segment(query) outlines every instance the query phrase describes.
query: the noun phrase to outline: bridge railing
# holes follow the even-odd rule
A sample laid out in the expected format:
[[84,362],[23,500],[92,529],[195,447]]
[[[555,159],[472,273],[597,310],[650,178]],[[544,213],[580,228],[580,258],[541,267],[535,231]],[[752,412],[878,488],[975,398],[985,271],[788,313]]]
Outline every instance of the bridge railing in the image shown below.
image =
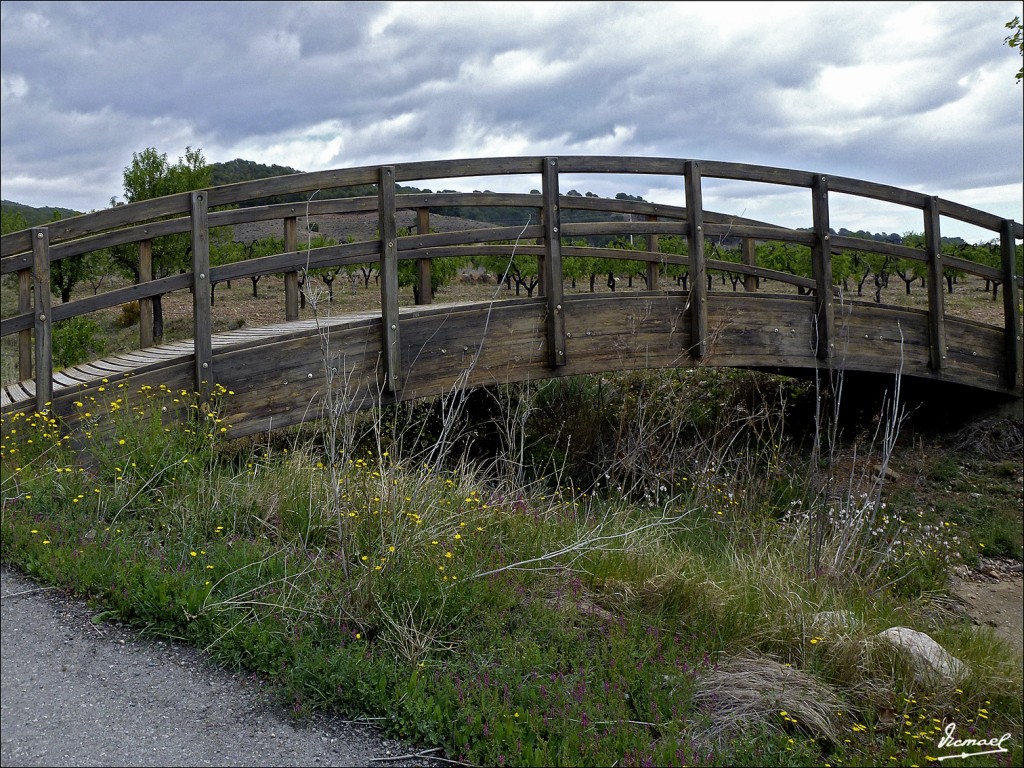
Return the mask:
[[[927,265],[930,367],[938,372],[944,366],[946,313],[942,283],[943,270],[955,269],[1003,284],[1005,381],[1011,391],[1021,385],[1021,277],[1016,270],[1016,242],[1024,238],[1023,225],[967,206],[904,189],[859,180],[771,167],[687,159],[571,156],[495,158],[418,162],[306,173],[227,185],[106,209],[4,236],[0,241],[0,275],[18,274],[18,311],[0,321],[0,336],[18,335],[18,369],[21,380],[34,380],[36,408],[43,409],[53,394],[53,323],[138,300],[140,307],[140,348],[152,345],[152,302],[155,297],[186,288],[192,291],[196,391],[203,392],[215,379],[212,349],[212,286],[221,281],[270,274],[285,275],[285,320],[299,318],[299,274],[312,269],[377,262],[380,278],[385,384],[392,392],[400,382],[398,261],[416,260],[420,303],[430,302],[430,261],[450,256],[523,254],[536,256],[547,321],[548,362],[552,367],[564,364],[563,258],[616,258],[646,262],[647,289],[656,289],[660,266],[677,263],[688,269],[691,356],[698,359],[707,352],[708,271],[718,270],[744,275],[748,289],[756,277],[777,280],[813,294],[816,311],[816,355],[826,361],[836,345],[832,254],[849,250],[918,261]],[[811,229],[795,229],[703,209],[703,181],[710,178],[808,189]],[[923,214],[923,249],[832,234],[829,197],[833,192],[916,208]],[[55,306],[51,302],[50,275],[54,262],[99,250],[133,244],[138,248],[138,283]],[[640,174],[670,177],[685,191],[685,206],[560,194],[561,176]],[[225,265],[210,265],[210,233],[213,228],[272,220],[282,221],[284,252]],[[377,214],[377,234],[371,239],[312,249],[299,247],[297,219],[348,213]],[[431,234],[430,211],[453,206],[488,206],[537,209],[536,223]],[[473,177],[511,176],[540,176],[541,194],[492,193],[398,193],[398,183]],[[1002,264],[997,267],[942,254],[940,217],[952,218],[994,233],[999,239]],[[755,241],[778,241],[811,247],[811,278],[759,267],[753,257]],[[159,237],[184,233],[190,236],[191,270],[153,280],[151,243]],[[375,186],[377,195],[235,208],[240,204],[288,195],[314,196],[318,190]],[[579,239],[636,235],[646,238],[647,251],[570,245]],[[744,259],[740,263],[709,258],[705,243],[726,237],[742,240]],[[657,239],[668,234],[686,239],[686,255],[661,254]],[[418,233],[398,237],[397,212],[416,210]],[[571,209],[607,215],[607,219],[563,224],[561,211]]]

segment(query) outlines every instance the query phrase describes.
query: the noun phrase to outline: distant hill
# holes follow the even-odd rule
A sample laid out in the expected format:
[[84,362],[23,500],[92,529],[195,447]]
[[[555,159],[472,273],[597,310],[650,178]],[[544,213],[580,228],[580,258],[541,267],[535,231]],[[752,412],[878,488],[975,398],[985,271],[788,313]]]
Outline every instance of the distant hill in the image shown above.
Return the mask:
[[[285,175],[302,173],[302,171],[289,167],[277,165],[267,165],[238,158],[227,163],[211,163],[211,185],[218,185],[263,179]],[[363,186],[320,190],[316,199],[329,199],[376,195],[374,185],[361,185]],[[308,193],[273,196],[245,202],[240,205],[245,207],[283,203],[303,202],[309,197]],[[398,186],[398,192],[419,192],[420,190]]]
[[211,184],[215,186],[291,174],[302,173],[298,170],[287,166],[262,164],[238,158],[231,161],[211,164]]
[[66,218],[78,215],[81,213],[71,209],[56,207],[33,207],[4,199],[0,204],[0,212],[2,212],[2,234],[30,227],[47,224],[54,220],[55,212],[59,213],[61,218]]

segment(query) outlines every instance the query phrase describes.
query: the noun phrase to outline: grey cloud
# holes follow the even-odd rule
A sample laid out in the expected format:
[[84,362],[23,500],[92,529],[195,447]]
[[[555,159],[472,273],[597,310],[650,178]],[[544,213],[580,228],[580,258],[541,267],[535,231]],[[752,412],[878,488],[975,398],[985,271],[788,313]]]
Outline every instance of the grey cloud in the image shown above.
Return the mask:
[[[780,5],[579,3],[533,5],[452,3],[87,3],[4,3],[0,67],[5,82],[2,123],[4,197],[23,194],[29,204],[59,204],[45,178],[112,179],[106,198],[120,191],[120,170],[146,145],[177,157],[188,144],[230,154],[234,148],[287,144],[316,124],[335,125],[339,141],[316,162],[341,165],[472,155],[507,139],[530,153],[577,152],[611,145],[616,153],[692,157],[811,169],[893,184],[951,189],[1020,182],[1022,108],[1011,77],[1019,63],[1001,43],[1014,3],[877,4],[831,3]],[[828,67],[853,67],[876,61],[897,61],[896,53],[927,64],[908,66],[910,81],[889,93],[882,82],[865,84],[873,100],[862,104],[820,91],[821,77]],[[970,99],[984,76],[1005,71],[1004,98]],[[897,13],[915,13],[923,28],[895,38],[890,23]],[[939,122],[963,102],[971,111],[970,131]],[[303,161],[276,157],[272,160],[310,171]],[[406,125],[386,122],[404,113],[414,116]]]

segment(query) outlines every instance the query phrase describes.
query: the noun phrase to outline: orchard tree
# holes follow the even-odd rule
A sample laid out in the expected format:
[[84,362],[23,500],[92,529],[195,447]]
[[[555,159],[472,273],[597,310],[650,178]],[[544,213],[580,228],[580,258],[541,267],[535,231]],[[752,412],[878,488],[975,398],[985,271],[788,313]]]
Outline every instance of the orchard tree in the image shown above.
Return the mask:
[[[123,170],[123,195],[126,202],[131,203],[205,188],[210,185],[211,169],[200,150],[186,147],[185,154],[172,165],[168,160],[166,153],[158,153],[154,147],[133,154],[132,163]],[[190,242],[188,234],[183,233],[154,239],[152,245],[153,278],[158,279],[189,269]],[[123,273],[139,280],[138,254],[136,248],[123,246],[112,249],[112,256]],[[153,339],[161,340],[163,333],[163,321],[161,295],[153,297]],[[120,204],[113,197],[110,205]]]
[[[59,295],[63,304],[69,302],[73,288],[86,277],[89,270],[89,264],[87,260],[87,254],[80,254],[55,261],[51,261],[50,274],[51,292]],[[62,216],[60,212],[55,210],[52,215],[51,222],[61,221]]]

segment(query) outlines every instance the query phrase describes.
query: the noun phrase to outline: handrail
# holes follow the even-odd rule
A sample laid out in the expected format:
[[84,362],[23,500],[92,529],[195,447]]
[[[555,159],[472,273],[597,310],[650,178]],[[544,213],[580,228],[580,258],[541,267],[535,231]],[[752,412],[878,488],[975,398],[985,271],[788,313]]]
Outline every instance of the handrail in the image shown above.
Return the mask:
[[[562,365],[565,354],[561,322],[562,259],[584,257],[625,259],[648,263],[648,288],[657,280],[657,264],[681,264],[690,270],[691,355],[700,359],[707,343],[705,274],[708,269],[789,282],[815,295],[819,358],[829,361],[833,319],[832,254],[851,250],[923,262],[928,266],[930,366],[938,372],[945,358],[945,313],[940,282],[945,269],[961,270],[1004,284],[1005,379],[1011,389],[1021,386],[1020,291],[1024,283],[1015,266],[1016,241],[1024,239],[1024,225],[968,206],[905,189],[854,179],[766,166],[675,158],[573,156],[565,157],[507,157],[414,162],[319,171],[230,184],[111,208],[0,237],[0,274],[19,273],[19,312],[0,321],[0,336],[19,333],[19,369],[24,380],[31,377],[34,356],[37,406],[42,408],[51,391],[51,323],[135,300],[144,303],[173,290],[193,289],[197,391],[213,381],[209,297],[211,286],[222,280],[285,272],[289,319],[296,319],[294,275],[305,269],[377,262],[381,273],[383,326],[389,392],[399,386],[401,362],[398,358],[397,264],[402,260],[417,259],[421,294],[429,294],[430,260],[460,254],[511,254],[504,242],[521,241],[516,253],[535,256],[548,311],[549,364]],[[193,271],[154,280],[140,261],[140,283],[52,307],[48,306],[50,264],[101,249],[138,243],[141,256],[155,238],[188,232],[193,260]],[[707,210],[702,206],[702,182],[708,178],[772,184],[809,189],[814,225],[806,231]],[[829,195],[834,193],[858,196],[920,209],[924,220],[925,249],[832,234],[829,224]],[[567,174],[660,175],[675,177],[687,200],[686,206],[561,194],[558,179]],[[705,257],[705,242],[710,238],[785,242],[811,246],[812,278],[765,269],[751,262],[737,263]],[[209,230],[219,227],[276,220],[284,223],[285,249],[282,253],[225,265],[209,265]],[[296,240],[295,221],[300,217],[354,213],[377,214],[378,238],[303,251]],[[539,215],[526,226],[484,226],[458,232],[428,233],[430,210],[464,206],[533,208]],[[1000,267],[942,254],[939,246],[942,215],[997,233],[1001,244]],[[510,175],[540,176],[541,193],[401,192],[398,182]],[[377,195],[219,209],[268,198],[356,186],[377,188]],[[646,236],[651,250],[638,251],[571,244],[573,238],[632,236]],[[398,238],[394,217],[399,210],[417,210],[418,233]],[[669,235],[686,238],[688,256],[659,253],[656,238]],[[608,214],[598,221],[562,222],[563,209]]]

